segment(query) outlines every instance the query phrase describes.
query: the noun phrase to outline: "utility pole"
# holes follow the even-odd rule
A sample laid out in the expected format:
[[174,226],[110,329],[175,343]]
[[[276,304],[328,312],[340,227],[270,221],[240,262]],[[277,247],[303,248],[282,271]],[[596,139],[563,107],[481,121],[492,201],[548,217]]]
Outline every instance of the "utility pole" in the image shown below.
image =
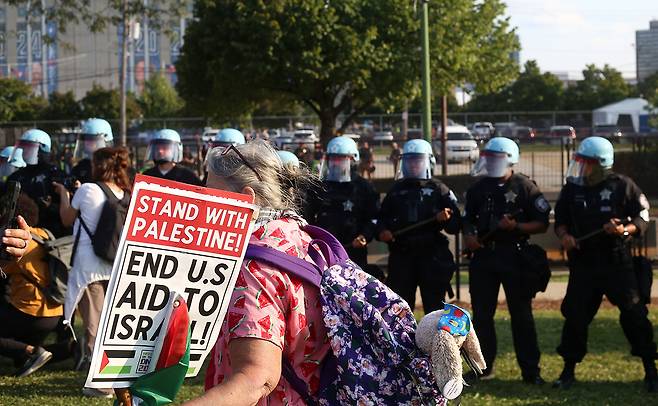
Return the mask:
[[129,33],[127,13],[127,0],[122,0],[122,35],[121,39],[122,43],[121,45],[122,49],[122,59],[120,77],[120,91],[121,95],[120,112],[120,146],[127,146],[127,134],[126,111],[126,80],[127,64],[128,60],[127,55],[127,46],[130,33]]
[[430,69],[429,46],[429,34],[428,11],[428,6],[429,0],[422,0],[421,19],[421,32],[422,54],[422,126],[424,139],[431,143],[432,134],[431,133],[431,110]]

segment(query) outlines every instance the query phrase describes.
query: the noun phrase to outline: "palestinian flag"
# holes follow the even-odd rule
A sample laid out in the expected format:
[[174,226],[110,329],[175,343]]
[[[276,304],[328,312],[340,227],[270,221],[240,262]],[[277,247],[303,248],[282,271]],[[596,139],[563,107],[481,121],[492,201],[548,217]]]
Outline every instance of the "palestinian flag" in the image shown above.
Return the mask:
[[[183,382],[189,366],[190,356],[190,337],[188,309],[185,301],[179,294],[171,303],[173,309],[163,327],[166,334],[160,335],[161,347],[155,369],[151,372],[137,379],[129,389],[133,399],[133,405],[159,406],[172,403]],[[175,303],[179,303],[178,307],[173,307]],[[138,397],[142,402],[137,402]]]

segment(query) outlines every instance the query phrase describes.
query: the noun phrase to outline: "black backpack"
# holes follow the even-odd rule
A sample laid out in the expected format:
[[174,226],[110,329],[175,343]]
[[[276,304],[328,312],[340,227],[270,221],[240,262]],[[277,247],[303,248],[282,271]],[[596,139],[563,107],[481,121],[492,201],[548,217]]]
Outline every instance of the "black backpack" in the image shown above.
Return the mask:
[[49,235],[47,240],[31,232],[32,239],[45,249],[46,255],[44,259],[48,265],[48,284],[42,287],[31,274],[21,273],[24,278],[34,285],[51,301],[58,304],[64,304],[67,291],[68,276],[70,269],[70,263],[72,255],[74,243],[73,236],[66,236],[56,239],[48,229],[42,229]]
[[[99,258],[113,263],[117,253],[122,230],[126,219],[130,202],[130,192],[124,190],[124,195],[122,199],[118,199],[109,187],[104,182],[95,182],[103,191],[107,199],[103,206],[97,227],[95,233],[92,233],[83,220],[79,212],[78,217],[81,226],[89,236],[91,241],[94,252]],[[77,246],[80,234],[80,230],[78,230],[75,242]]]

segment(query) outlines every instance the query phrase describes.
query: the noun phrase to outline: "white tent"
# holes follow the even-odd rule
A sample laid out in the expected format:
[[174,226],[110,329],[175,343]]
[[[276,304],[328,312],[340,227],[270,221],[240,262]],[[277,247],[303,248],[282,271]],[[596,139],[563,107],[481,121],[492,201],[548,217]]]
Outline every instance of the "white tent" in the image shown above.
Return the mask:
[[626,115],[631,117],[635,133],[640,131],[640,116],[646,116],[652,112],[648,101],[642,98],[628,98],[621,101],[604,106],[597,109],[593,110],[592,120],[594,126],[599,125],[616,125],[619,121],[620,115]]

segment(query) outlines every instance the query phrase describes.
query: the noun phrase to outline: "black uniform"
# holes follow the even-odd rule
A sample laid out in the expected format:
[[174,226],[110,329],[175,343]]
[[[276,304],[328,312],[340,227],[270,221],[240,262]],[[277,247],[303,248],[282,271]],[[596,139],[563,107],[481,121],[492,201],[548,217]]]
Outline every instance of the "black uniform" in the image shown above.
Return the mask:
[[[579,248],[568,252],[570,273],[567,292],[560,309],[565,319],[561,342],[556,351],[568,362],[576,363],[581,361],[587,352],[588,327],[600,306],[603,294],[620,309],[620,322],[624,333],[631,345],[631,355],[653,360],[657,356],[652,327],[647,317],[648,311],[638,292],[638,284],[634,273],[630,247],[623,237],[602,233],[579,242]],[[647,228],[649,204],[637,185],[628,177],[612,173],[598,185],[587,187],[567,183],[562,190],[555,209],[555,227],[566,226],[567,232],[577,238],[599,229],[612,218],[618,218],[624,221],[630,220],[642,234]]]
[[48,163],[39,162],[37,165],[29,165],[18,170],[8,177],[7,181],[18,181],[21,185],[21,192],[26,194],[36,202],[39,208],[39,222],[36,226],[50,230],[56,237],[60,237],[64,235],[70,234],[70,230],[64,227],[59,214],[60,200],[52,185],[53,181],[62,182],[67,176],[55,166]]
[[92,168],[91,159],[86,158],[80,161],[73,167],[71,171],[71,175],[74,179],[79,181],[80,183],[84,183],[93,182],[92,173]]
[[487,235],[487,241],[482,241],[483,247],[475,252],[470,262],[469,273],[471,301],[474,313],[473,322],[477,329],[483,354],[488,368],[493,366],[497,351],[497,342],[494,323],[494,319],[501,283],[504,290],[511,318],[513,339],[516,355],[524,378],[533,379],[539,376],[539,362],[540,356],[531,304],[532,295],[527,292],[522,283],[522,273],[524,269],[521,252],[529,237],[516,231],[496,231],[497,224],[504,214],[513,215],[515,220],[519,223],[538,221],[548,225],[550,206],[534,182],[523,175],[514,173],[507,181],[501,184],[499,178],[482,178],[469,188],[467,193],[464,217],[464,235],[477,235],[481,240]]
[[379,196],[372,184],[354,173],[352,175],[353,180],[349,182],[342,182],[324,181],[320,190],[311,190],[307,195],[307,200],[304,215],[309,223],[324,228],[330,232],[345,246],[350,258],[363,269],[367,271],[367,247],[361,248],[352,248],[352,242],[357,236],[363,235],[368,243],[373,239],[376,229],[376,221],[379,210]]
[[160,171],[156,164],[156,166],[145,171],[142,173],[145,175],[161,178],[165,179],[184,183],[192,185],[202,186],[203,184],[199,177],[190,170],[184,167],[177,165],[174,166],[170,171],[163,175]]
[[[458,232],[460,224],[460,215],[455,196],[446,185],[436,180],[403,179],[396,182],[383,200],[378,223],[378,231],[388,230],[394,233],[395,240],[388,243],[389,253],[387,285],[402,297],[414,310],[417,286],[420,286],[422,300],[425,314],[443,307],[442,303],[450,286],[450,281],[456,268],[453,255],[449,249],[447,237],[440,232],[444,230],[452,234]],[[397,235],[396,232],[411,225],[433,218],[446,207],[453,211],[450,220],[444,224],[434,221]]]

